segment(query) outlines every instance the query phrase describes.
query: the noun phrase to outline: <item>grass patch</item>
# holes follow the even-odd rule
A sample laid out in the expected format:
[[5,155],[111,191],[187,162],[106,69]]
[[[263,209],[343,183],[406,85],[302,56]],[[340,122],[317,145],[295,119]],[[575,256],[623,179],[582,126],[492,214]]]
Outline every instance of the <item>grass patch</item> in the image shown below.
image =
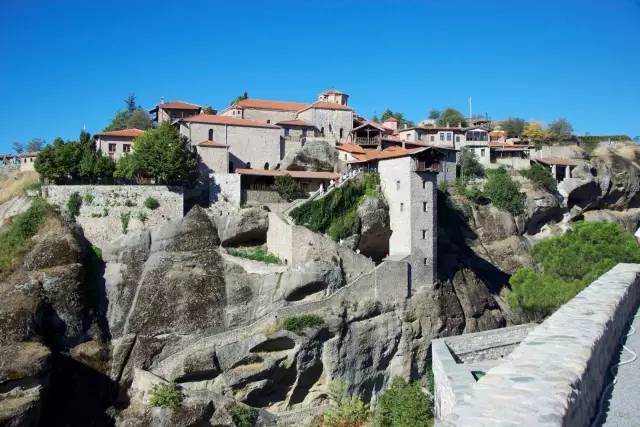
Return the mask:
[[533,248],[532,255],[537,269],[521,268],[509,279],[513,291],[506,294],[506,298],[511,306],[528,314],[535,319],[540,319],[550,314],[572,298],[589,284],[618,263],[640,263],[640,247],[633,236],[617,224],[602,222],[581,222],[577,223],[574,229],[561,236],[542,241]]
[[151,210],[154,210],[158,208],[159,207],[159,203],[158,200],[152,197],[147,197],[144,201],[143,203],[145,207]]
[[131,215],[130,211],[125,213],[124,212],[120,214],[121,226],[123,235],[128,233],[128,229],[131,216]]
[[174,383],[170,383],[168,384],[157,384],[153,386],[150,393],[149,404],[154,407],[177,409],[181,405],[183,398],[182,393]]
[[230,255],[243,258],[261,262],[271,264],[282,264],[282,261],[275,255],[268,252],[265,247],[261,246],[251,249],[228,249],[227,251]]
[[20,172],[16,174],[11,174],[7,177],[0,179],[0,204],[5,202],[15,197],[20,197],[26,195],[29,190],[39,190],[40,186],[38,179],[38,174],[35,172]]
[[391,385],[380,397],[375,410],[374,423],[377,426],[396,426],[400,427],[421,426],[429,426],[433,424],[433,415],[431,409],[432,406],[431,401],[422,391],[419,383],[415,382],[407,383],[403,378],[395,377],[392,382]]
[[258,411],[253,408],[237,404],[228,411],[231,415],[233,423],[237,427],[251,427],[255,425],[257,421],[258,417]]
[[[329,389],[330,407],[320,416],[312,422],[312,426],[317,427],[362,427],[368,424],[371,417],[371,413],[367,404],[362,401],[359,397],[349,395],[347,385],[341,381],[334,381],[329,384]],[[421,424],[410,424],[417,426]]]
[[14,270],[20,264],[23,257],[31,246],[31,238],[36,234],[47,218],[54,216],[54,210],[49,204],[39,197],[33,199],[30,207],[24,212],[14,217],[12,221],[5,229],[0,232],[0,276],[4,276]]
[[282,323],[282,329],[292,332],[298,335],[302,333],[304,329],[309,328],[313,328],[318,327],[324,325],[324,320],[320,317],[316,315],[302,315],[298,316],[294,316],[286,318]]
[[379,175],[372,173],[368,173],[355,180],[349,181],[323,198],[305,203],[292,211],[291,216],[297,225],[303,225],[315,232],[328,233],[334,241],[358,233],[360,228],[360,220],[357,213],[358,207],[367,196],[376,196],[376,190],[379,184]]

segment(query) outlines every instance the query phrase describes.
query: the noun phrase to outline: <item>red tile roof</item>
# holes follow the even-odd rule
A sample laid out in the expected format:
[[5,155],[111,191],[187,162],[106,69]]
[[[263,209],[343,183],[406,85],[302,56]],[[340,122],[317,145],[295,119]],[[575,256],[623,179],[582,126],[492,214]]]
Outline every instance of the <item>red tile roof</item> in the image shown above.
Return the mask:
[[347,144],[341,144],[334,147],[338,150],[350,153],[361,154],[365,154],[365,150],[360,146],[359,145],[346,143]]
[[338,179],[339,174],[332,172],[299,171],[268,170],[256,169],[236,169],[235,172],[241,175],[262,176],[284,176],[288,175],[294,178],[305,179]]
[[356,131],[366,126],[370,126],[384,132],[384,131],[391,132],[392,130],[376,122],[367,120],[364,120],[361,124],[354,128],[353,131]]
[[297,111],[305,108],[310,105],[307,103],[301,103],[284,101],[280,101],[257,99],[253,99],[249,98],[249,99],[240,100],[233,106],[238,107],[248,108],[265,109],[273,110],[290,111]]
[[324,92],[320,95],[336,94],[340,95],[344,95],[344,93],[336,90],[337,89],[331,89],[329,90]]
[[205,140],[207,141],[203,141],[197,144],[199,146],[222,147],[228,147],[228,145],[221,142],[210,140]]
[[317,101],[313,103],[300,110],[300,112],[313,108],[319,109],[336,110],[352,111],[352,109],[348,106],[330,102],[322,101]]
[[400,121],[396,118],[394,117],[390,117],[386,119],[385,118],[384,122],[398,122]]
[[295,119],[293,120],[289,120],[283,121],[276,123],[277,125],[282,126],[288,126],[286,125],[293,126],[314,127],[316,127],[314,125],[303,120],[299,119]]
[[127,137],[134,138],[138,136],[143,134],[144,132],[143,130],[132,128],[134,129],[127,129],[112,131],[110,131],[102,132],[95,135],[99,136],[110,136]]
[[396,146],[392,146],[380,151],[376,149],[364,149],[365,154],[355,154],[354,156],[358,160],[355,162],[365,162],[395,158],[407,156],[429,149],[425,147],[420,147],[411,149],[407,149],[400,147]]
[[533,160],[550,165],[555,165],[574,166],[578,163],[570,159],[567,159],[555,157],[547,157],[545,158],[533,159]]
[[256,127],[275,129],[279,129],[279,127],[274,125],[264,123],[252,120],[236,118],[227,116],[207,114],[200,114],[181,119],[180,121],[188,122],[225,125],[237,126]]

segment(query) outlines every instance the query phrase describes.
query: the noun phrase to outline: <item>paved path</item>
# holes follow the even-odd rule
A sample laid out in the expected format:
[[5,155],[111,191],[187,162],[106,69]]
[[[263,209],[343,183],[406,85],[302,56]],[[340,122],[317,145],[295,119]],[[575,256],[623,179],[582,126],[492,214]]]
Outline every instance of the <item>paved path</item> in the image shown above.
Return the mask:
[[[597,426],[610,427],[640,427],[640,357],[630,363],[617,367],[617,381],[612,390],[609,390],[603,403],[603,413]],[[640,317],[635,317],[633,323],[636,332],[626,338],[625,346],[640,356]],[[619,354],[616,359],[618,362],[631,359],[633,355],[620,346],[619,350]],[[636,313],[640,314],[640,310]]]

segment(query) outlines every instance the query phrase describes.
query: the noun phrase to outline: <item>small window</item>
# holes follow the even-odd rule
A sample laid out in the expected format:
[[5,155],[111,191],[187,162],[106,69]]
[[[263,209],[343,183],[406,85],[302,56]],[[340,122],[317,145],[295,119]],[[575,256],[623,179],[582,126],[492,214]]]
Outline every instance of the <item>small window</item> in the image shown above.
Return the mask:
[[269,120],[267,120],[266,123],[269,124],[272,122]]
[[213,129],[209,129],[208,134],[208,140],[212,141],[213,139]]
[[246,168],[251,169],[251,162],[247,162],[246,164]]
[[426,180],[424,180],[423,179],[422,184],[423,189],[426,189]]
[[116,144],[114,143],[109,143],[108,148],[108,152],[110,153],[114,153],[116,150]]
[[344,154],[344,160],[347,160],[347,154]]
[[267,170],[269,169],[269,164],[267,161],[264,165],[264,169]]
[[447,141],[452,141],[452,134],[451,132],[447,132]]
[[404,203],[400,203],[400,212],[403,212],[404,210]]
[[329,124],[329,133],[332,133],[332,126],[333,125]]
[[460,142],[460,135],[456,135],[456,139],[455,137],[456,142]]
[[445,133],[441,132],[439,133],[440,139],[440,141],[444,141],[444,134]]
[[485,149],[483,149],[485,148],[481,149],[481,157],[484,157],[485,155]]
[[321,127],[321,131],[320,131],[322,136],[324,136],[324,127]]
[[423,262],[425,266],[428,266],[429,265],[428,260],[427,258],[424,258]]
[[339,131],[339,138],[342,139],[343,137],[343,128],[340,128]]
[[129,153],[131,149],[131,145],[129,144],[124,144],[123,147],[123,152],[125,153]]
[[400,180],[396,181],[396,190],[399,190],[400,188],[400,181],[398,181]]
[[423,212],[427,212],[427,202],[423,202]]
[[422,240],[426,240],[427,231],[426,230],[422,230]]
[[430,135],[430,140],[431,142],[435,142],[435,137],[434,135]]
[[288,137],[290,133],[290,129],[288,128],[284,128],[284,136],[287,137]]

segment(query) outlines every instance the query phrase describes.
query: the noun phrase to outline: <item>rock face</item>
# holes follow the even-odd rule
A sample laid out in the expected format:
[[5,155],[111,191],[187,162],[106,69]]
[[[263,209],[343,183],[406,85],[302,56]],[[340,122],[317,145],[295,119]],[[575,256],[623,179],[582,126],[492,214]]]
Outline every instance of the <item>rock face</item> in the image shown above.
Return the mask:
[[262,208],[256,207],[241,209],[228,215],[213,215],[212,218],[216,226],[222,246],[234,246],[242,244],[261,244],[265,242],[268,228],[268,212]]
[[362,254],[370,257],[376,261],[382,260],[389,253],[389,238],[391,234],[389,219],[388,206],[383,197],[380,195],[377,197],[366,197],[364,201],[358,207],[358,214],[361,224],[360,234],[358,237],[358,248]]
[[288,170],[301,170],[324,171],[333,171],[337,161],[337,155],[335,150],[332,145],[325,141],[320,139],[313,139],[308,141],[300,149],[290,152],[283,160],[281,169]]

